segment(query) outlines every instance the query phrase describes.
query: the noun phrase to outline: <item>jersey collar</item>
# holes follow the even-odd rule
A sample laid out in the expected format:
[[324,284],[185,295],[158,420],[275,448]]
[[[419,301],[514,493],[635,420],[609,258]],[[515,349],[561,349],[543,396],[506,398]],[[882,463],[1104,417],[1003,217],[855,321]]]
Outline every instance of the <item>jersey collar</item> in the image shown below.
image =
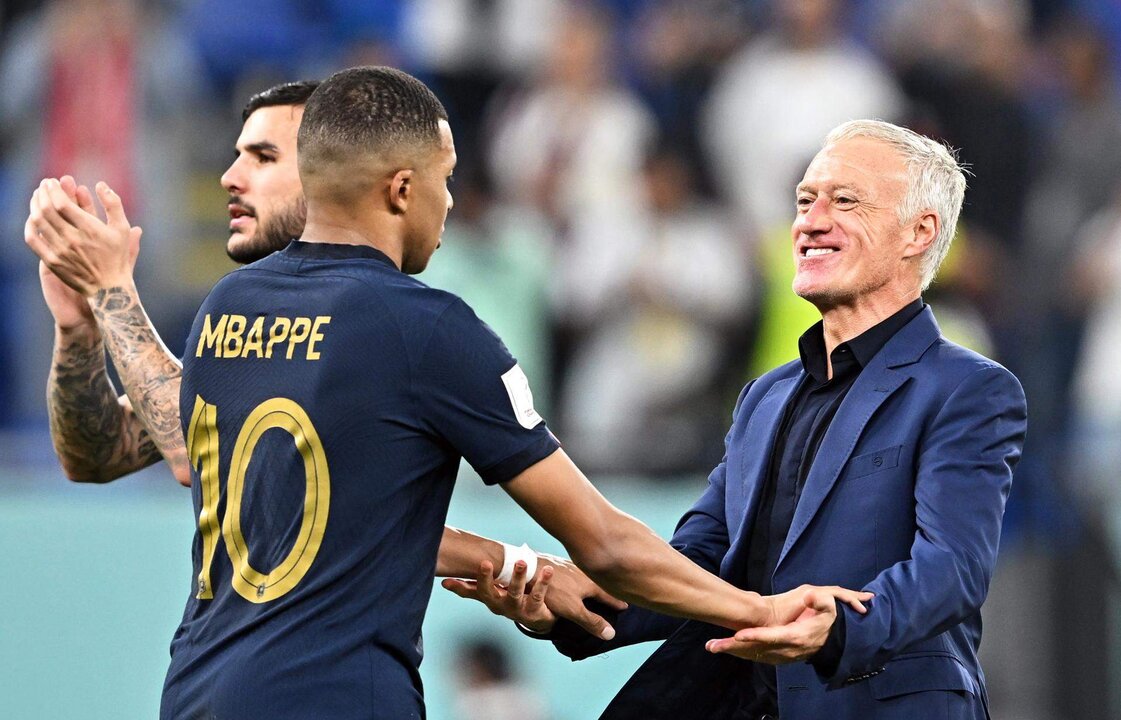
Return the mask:
[[298,240],[293,240],[283,252],[291,257],[305,259],[371,259],[384,263],[394,269],[398,269],[391,259],[383,252],[367,245],[361,245],[315,242],[305,242]]

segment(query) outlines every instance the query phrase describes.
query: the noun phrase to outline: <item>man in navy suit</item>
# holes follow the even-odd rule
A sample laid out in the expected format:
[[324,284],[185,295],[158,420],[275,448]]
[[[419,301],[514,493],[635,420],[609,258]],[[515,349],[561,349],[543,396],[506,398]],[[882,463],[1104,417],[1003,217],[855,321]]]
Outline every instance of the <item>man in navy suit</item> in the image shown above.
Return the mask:
[[[800,358],[747,384],[737,402],[723,460],[710,476],[708,489],[680,522],[671,543],[691,559],[738,586],[765,594],[784,592],[806,583],[861,587],[876,593],[866,615],[845,608],[828,596],[811,594],[805,622],[779,628],[745,629],[730,637],[717,628],[632,608],[615,617],[616,639],[604,643],[543,612],[528,629],[547,632],[560,651],[576,659],[645,640],[669,638],[623,688],[603,718],[749,718],[753,720],[985,719],[988,714],[985,683],[977,655],[981,632],[981,609],[995,565],[1004,507],[1027,428],[1025,398],[1016,377],[996,363],[944,339],[922,296],[950,247],[967,181],[948,149],[909,130],[880,121],[852,121],[832,131],[797,187],[792,239],[796,275],[792,289],[819,309],[823,319],[799,339]],[[474,595],[494,605],[484,586]]]

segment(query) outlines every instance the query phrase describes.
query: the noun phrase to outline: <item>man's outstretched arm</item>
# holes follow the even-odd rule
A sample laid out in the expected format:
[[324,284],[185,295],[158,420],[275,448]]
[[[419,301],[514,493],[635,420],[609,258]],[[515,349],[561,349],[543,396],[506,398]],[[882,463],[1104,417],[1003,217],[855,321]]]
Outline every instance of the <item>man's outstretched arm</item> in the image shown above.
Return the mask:
[[[109,351],[128,396],[118,403],[107,378],[102,382],[104,363],[93,365],[90,333],[86,333],[85,365],[76,365],[69,356],[82,349],[66,338],[56,345],[56,361],[47,401],[52,409],[52,431],[58,426],[56,445],[65,468],[71,455],[86,453],[95,446],[97,457],[118,456],[120,461],[108,464],[95,479],[109,480],[153,463],[157,456],[132,449],[149,442],[168,462],[177,480],[185,486],[191,483],[178,409],[181,366],[162,342],[145,314],[132,280],[132,268],[138,248],[140,230],[129,226],[117,195],[102,183],[98,189],[99,198],[106,209],[108,222],[102,222],[95,216],[92,199],[84,188],[76,188],[70,178],[44,181],[34,195],[24,238],[53,275],[86,300],[98,328],[96,345]],[[120,407],[120,432],[97,438],[84,438],[70,429],[90,414],[108,425],[113,405]],[[95,405],[88,396],[85,403],[73,404],[67,395],[57,400],[54,394],[60,380],[73,392],[85,380],[100,387]],[[44,292],[47,296],[49,278],[44,278]],[[114,395],[112,406],[108,401],[109,393]],[[140,429],[132,421],[139,418]],[[101,444],[90,446],[95,439]]]
[[[562,450],[558,450],[502,486],[547,532],[562,542],[578,566],[606,590],[621,599],[667,614],[732,628],[790,623],[805,614],[801,596],[760,597],[757,593],[741,591],[707,571],[671,547],[644,524],[614,507],[597,491]],[[826,591],[862,610],[861,600],[870,599],[870,594],[829,587]]]

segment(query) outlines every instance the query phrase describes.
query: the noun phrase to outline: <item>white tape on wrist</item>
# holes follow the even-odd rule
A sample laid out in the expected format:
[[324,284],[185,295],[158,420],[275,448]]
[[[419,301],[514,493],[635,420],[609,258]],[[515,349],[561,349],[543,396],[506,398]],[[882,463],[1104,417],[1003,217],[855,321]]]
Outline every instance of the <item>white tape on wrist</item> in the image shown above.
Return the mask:
[[537,568],[537,554],[525,544],[518,546],[502,543],[504,550],[504,559],[501,571],[495,580],[496,584],[505,587],[509,586],[513,579],[514,567],[517,560],[523,560],[526,565],[526,582],[532,581],[536,574]]

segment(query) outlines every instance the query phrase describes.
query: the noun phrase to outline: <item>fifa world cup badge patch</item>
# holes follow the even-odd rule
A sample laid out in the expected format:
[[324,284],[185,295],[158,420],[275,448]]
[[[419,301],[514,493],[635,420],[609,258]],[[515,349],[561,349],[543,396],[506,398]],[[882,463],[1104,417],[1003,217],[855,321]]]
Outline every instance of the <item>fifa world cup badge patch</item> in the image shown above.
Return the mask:
[[501,376],[502,381],[507,391],[515,417],[521,426],[527,429],[531,429],[542,422],[543,418],[538,414],[533,405],[533,397],[528,378],[517,363],[512,368]]

